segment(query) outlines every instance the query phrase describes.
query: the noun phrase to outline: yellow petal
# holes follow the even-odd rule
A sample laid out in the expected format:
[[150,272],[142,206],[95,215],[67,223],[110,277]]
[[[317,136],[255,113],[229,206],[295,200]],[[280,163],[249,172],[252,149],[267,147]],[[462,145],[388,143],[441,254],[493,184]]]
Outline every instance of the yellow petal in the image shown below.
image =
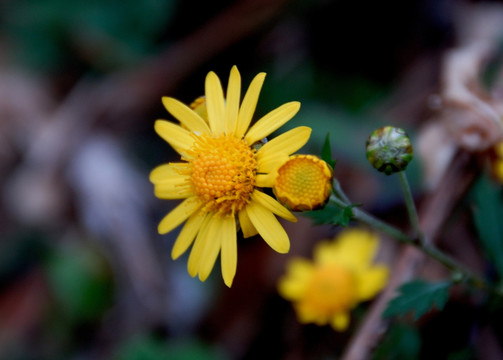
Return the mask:
[[195,139],[191,136],[190,132],[184,129],[180,126],[170,122],[163,120],[156,120],[154,127],[157,134],[167,142],[178,152],[183,155],[188,149],[192,148]]
[[289,155],[295,152],[307,143],[312,131],[310,127],[301,126],[290,130],[280,135],[269,141],[258,150],[256,156],[260,168],[261,161],[274,156],[279,153]]
[[188,175],[182,174],[175,170],[171,164],[165,164],[155,168],[150,175],[151,182],[154,183],[154,192],[155,196],[161,199],[181,199],[189,197],[193,195],[193,192],[190,186],[190,178]]
[[159,183],[154,186],[154,194],[157,198],[162,199],[172,200],[177,199],[184,199],[195,195],[193,191],[188,183],[184,181],[178,184],[174,184],[169,182]]
[[186,126],[189,130],[198,134],[209,134],[210,130],[206,122],[194,111],[186,105],[179,101],[173,98],[167,97],[163,97],[162,101],[166,109],[182,124]]
[[208,115],[208,119],[212,133],[218,135],[222,134],[225,130],[224,126],[225,126],[224,120],[225,112],[225,105],[222,87],[219,79],[214,72],[209,72],[206,78],[205,85],[205,90],[206,100]]
[[189,256],[187,267],[190,276],[194,277],[198,274],[203,253],[204,247],[209,238],[209,225],[213,217],[213,213],[207,213],[205,216],[198,232]]
[[259,233],[258,232],[251,222],[245,210],[241,210],[238,214],[238,217],[241,229],[243,233],[244,238],[247,238],[255,235]]
[[153,183],[166,182],[181,183],[179,182],[184,181],[185,177],[181,175],[174,168],[171,164],[165,164],[158,166],[152,170],[149,176],[149,180]]
[[294,258],[288,262],[286,270],[286,275],[281,278],[278,283],[278,291],[283,298],[290,300],[300,300],[305,295],[314,269],[313,265],[310,261],[300,258]]
[[297,218],[288,210],[276,200],[270,196],[256,189],[251,196],[252,201],[256,201],[264,207],[269,210],[273,213],[289,221],[293,222],[297,222]]
[[264,73],[258,73],[252,81],[243,99],[243,101],[239,110],[238,118],[238,122],[236,128],[235,133],[238,138],[241,138],[247,131],[252,119],[255,112],[259,96],[266,74]]
[[171,256],[174,261],[176,259],[180,256],[189,248],[198,233],[205,218],[205,215],[198,212],[189,218],[178,236],[172,249]]
[[176,207],[162,219],[158,226],[158,230],[159,234],[164,234],[169,232],[178,226],[182,223],[189,217],[197,211],[203,205],[195,197],[191,197],[186,199]]
[[221,249],[221,267],[222,275],[225,284],[229,287],[231,287],[236,272],[237,264],[237,247],[236,226],[236,222],[234,217],[226,217],[223,224],[220,235],[222,240]]
[[203,247],[201,255],[199,262],[198,275],[199,273],[199,279],[204,282],[210,274],[213,268],[221,248],[221,242],[222,240],[221,233],[224,229],[224,218],[220,216],[212,216],[207,230],[207,234],[204,238]]
[[330,325],[337,331],[342,331],[346,330],[348,326],[350,321],[350,317],[348,313],[338,313],[331,318]]
[[357,291],[359,300],[363,301],[368,300],[376,296],[378,292],[382,290],[386,285],[388,278],[389,274],[389,270],[386,266],[382,265],[377,265],[357,275]]
[[236,66],[233,66],[230,73],[229,80],[226,97],[225,120],[225,132],[228,134],[234,134],[236,129],[239,109],[239,105],[241,93],[241,78],[238,70]]
[[314,251],[314,257],[316,262],[322,263],[338,263],[353,271],[359,271],[368,268],[371,263],[377,249],[378,239],[375,234],[366,230],[357,228],[343,230],[332,242],[320,243]]
[[261,139],[267,136],[289,121],[300,109],[300,102],[291,102],[283,105],[268,113],[254,124],[245,135],[245,139],[248,144],[252,144]]
[[265,174],[277,171],[280,167],[287,162],[290,156],[286,153],[279,152],[274,154],[268,152],[268,156],[264,156],[257,162],[258,172]]
[[280,253],[286,253],[289,251],[290,245],[289,239],[287,234],[272,212],[256,202],[251,202],[245,209],[252,223],[264,240],[271,248]]
[[269,188],[273,187],[275,180],[278,175],[277,171],[273,171],[266,174],[257,174],[256,179],[256,186],[262,188],[269,187]]

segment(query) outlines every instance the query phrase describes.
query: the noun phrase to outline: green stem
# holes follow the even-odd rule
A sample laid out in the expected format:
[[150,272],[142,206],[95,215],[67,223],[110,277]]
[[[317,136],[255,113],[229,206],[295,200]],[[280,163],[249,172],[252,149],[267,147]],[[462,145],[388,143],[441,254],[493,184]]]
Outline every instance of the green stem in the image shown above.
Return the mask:
[[[395,227],[382,221],[367,213],[359,208],[354,207],[352,210],[354,219],[375,229],[383,232],[394,238],[404,244],[414,246],[433,259],[442,264],[454,273],[459,275],[470,284],[478,288],[484,289],[499,296],[503,296],[503,292],[489,284],[482,278],[478,276],[452,258],[435,247],[431,245],[427,245],[421,238],[415,237],[411,237]],[[335,194],[330,197],[330,202],[343,209],[350,206],[350,202],[343,201],[340,197],[348,198],[341,191],[339,195],[335,190]]]
[[415,237],[422,243],[424,242],[424,236],[419,224],[419,220],[417,212],[410,187],[406,176],[405,171],[399,171],[398,174],[403,192],[406,206],[408,213],[409,218],[414,232]]

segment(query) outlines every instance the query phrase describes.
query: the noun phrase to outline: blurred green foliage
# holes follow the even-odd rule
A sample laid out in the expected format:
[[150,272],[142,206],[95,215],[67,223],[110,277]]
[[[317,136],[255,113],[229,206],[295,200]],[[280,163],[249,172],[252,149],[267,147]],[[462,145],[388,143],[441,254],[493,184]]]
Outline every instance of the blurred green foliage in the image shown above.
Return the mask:
[[385,336],[375,351],[373,359],[376,360],[411,360],[420,359],[421,339],[419,332],[415,327],[404,323],[396,323],[391,325]]
[[501,214],[503,214],[503,199],[501,185],[494,182],[487,175],[481,177],[475,185],[473,189],[472,196],[474,205],[473,208],[473,217],[479,236],[482,247],[487,257],[495,267],[500,281],[503,280],[503,223],[501,220]]
[[227,357],[220,351],[194,338],[188,339],[175,339],[168,341],[162,340],[153,336],[140,335],[123,344],[123,346],[118,349],[116,355],[112,358],[115,360],[152,360],[165,359],[188,360],[225,360]]
[[100,318],[103,314],[112,304],[114,289],[110,271],[105,261],[99,254],[83,244],[75,244],[69,243],[54,252],[46,261],[47,274],[51,291],[63,316],[71,323],[76,324],[82,322],[94,321]]
[[132,65],[155,48],[156,40],[173,15],[177,0],[95,0],[91,1],[81,0],[10,0],[0,3],[0,29],[11,45],[16,60],[37,70],[61,70],[61,67],[78,64],[83,64],[95,70],[101,71],[119,67]]

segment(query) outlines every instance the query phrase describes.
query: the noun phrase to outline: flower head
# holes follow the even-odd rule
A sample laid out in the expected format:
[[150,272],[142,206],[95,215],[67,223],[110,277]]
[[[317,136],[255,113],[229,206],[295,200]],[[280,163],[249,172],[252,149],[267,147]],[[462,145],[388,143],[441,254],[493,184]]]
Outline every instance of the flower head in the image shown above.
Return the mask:
[[413,158],[413,149],[409,138],[406,132],[402,129],[390,126],[384,126],[374,131],[367,140],[366,145],[366,155],[369,162],[375,169],[388,175],[405,170],[407,166]]
[[212,71],[207,75],[205,85],[205,97],[196,101],[190,107],[173,98],[163,97],[163,105],[181,124],[177,124],[164,120],[156,120],[155,131],[181,155],[181,162],[164,164],[154,169],[150,175],[155,195],[162,199],[184,199],[181,203],[160,221],[158,228],[160,234],[168,233],[185,222],[172,249],[172,258],[176,259],[193,244],[188,261],[188,271],[191,276],[199,275],[201,282],[208,277],[220,253],[222,274],[226,286],[231,286],[237,267],[237,230],[238,223],[245,237],[259,234],[276,252],[285,253],[289,251],[289,238],[275,215],[291,221],[296,221],[295,217],[273,198],[260,190],[265,187],[272,187],[277,170],[290,154],[296,151],[306,143],[312,130],[307,127],[297,127],[271,140],[257,150],[254,144],[270,134],[291,119],[298,111],[301,105],[297,102],[287,103],[270,112],[250,126],[265,76],[263,72],[254,77],[241,103],[241,78],[237,68],[232,67],[225,97],[219,78]]
[[278,169],[278,176],[275,181],[273,188],[274,193],[279,201],[294,211],[308,211],[322,207],[327,201],[332,189],[332,171],[326,162],[315,156],[311,155],[293,155]]
[[342,331],[349,326],[349,313],[358,303],[372,298],[385,286],[388,276],[388,268],[383,265],[371,265],[378,246],[378,238],[374,234],[362,229],[353,228],[345,230],[332,240],[320,242],[314,249],[314,262],[301,258],[294,258],[287,264],[287,272],[280,280],[278,287],[279,293],[285,298],[293,302],[299,321],[303,323],[315,323],[319,325],[330,324],[335,330]]

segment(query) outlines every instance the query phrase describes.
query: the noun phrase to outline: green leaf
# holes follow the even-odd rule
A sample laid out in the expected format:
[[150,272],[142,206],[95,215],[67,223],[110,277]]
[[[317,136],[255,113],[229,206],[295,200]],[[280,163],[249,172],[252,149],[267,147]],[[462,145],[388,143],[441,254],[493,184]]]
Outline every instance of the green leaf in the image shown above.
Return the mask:
[[329,164],[332,169],[334,169],[336,162],[336,160],[332,158],[332,153],[329,136],[331,134],[327,133],[322,149],[321,156],[322,160],[323,160],[328,164]]
[[448,300],[450,287],[453,286],[451,282],[430,283],[423,280],[415,280],[402,285],[399,289],[400,294],[389,302],[387,307],[383,314],[383,317],[400,316],[410,312],[414,312],[414,319],[416,320],[434,307],[441,311]]
[[355,204],[349,205],[344,208],[337,207],[337,206],[329,204],[322,209],[303,213],[305,215],[313,219],[315,224],[326,224],[347,226],[353,217],[352,208],[359,205]]
[[421,341],[420,335],[417,329],[409,325],[397,323],[392,325],[379,345],[374,353],[373,360],[413,360],[420,359]]
[[478,231],[480,240],[487,257],[494,265],[500,278],[503,278],[503,222],[501,222],[501,215],[503,212],[503,201],[501,189],[499,185],[495,184],[487,177],[482,177],[475,186],[473,194],[474,200],[473,216],[476,227]]

